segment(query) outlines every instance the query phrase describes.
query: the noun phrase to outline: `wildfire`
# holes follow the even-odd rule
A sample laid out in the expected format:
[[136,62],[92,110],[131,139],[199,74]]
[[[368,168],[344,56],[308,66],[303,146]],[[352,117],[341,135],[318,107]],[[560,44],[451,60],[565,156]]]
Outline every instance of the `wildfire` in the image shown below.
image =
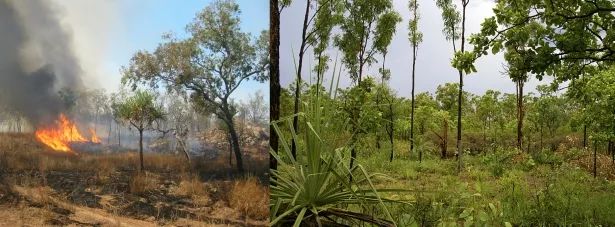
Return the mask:
[[90,131],[91,137],[90,141],[94,143],[101,143],[101,142],[96,133],[93,129],[90,128],[89,131]]
[[61,114],[58,120],[56,120],[55,125],[49,126],[44,128],[40,128],[36,130],[35,135],[37,139],[48,146],[54,150],[58,151],[67,152],[72,152],[69,146],[69,143],[74,142],[86,142],[90,141],[94,143],[100,143],[100,141],[93,130],[89,129],[92,135],[91,140],[87,140],[79,131],[74,123],[67,118],[64,114]]

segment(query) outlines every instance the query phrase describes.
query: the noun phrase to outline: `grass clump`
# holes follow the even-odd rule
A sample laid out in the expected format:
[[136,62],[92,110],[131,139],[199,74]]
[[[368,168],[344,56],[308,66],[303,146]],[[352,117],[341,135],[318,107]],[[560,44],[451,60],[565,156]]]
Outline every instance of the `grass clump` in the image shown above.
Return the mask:
[[249,177],[244,179],[238,180],[232,186],[228,194],[229,206],[240,211],[245,215],[252,218],[263,220],[269,216],[269,200],[267,187],[260,184],[257,178]]
[[129,182],[129,192],[132,194],[139,195],[157,188],[159,184],[158,181],[155,176],[147,172],[139,172],[131,176],[131,178]]

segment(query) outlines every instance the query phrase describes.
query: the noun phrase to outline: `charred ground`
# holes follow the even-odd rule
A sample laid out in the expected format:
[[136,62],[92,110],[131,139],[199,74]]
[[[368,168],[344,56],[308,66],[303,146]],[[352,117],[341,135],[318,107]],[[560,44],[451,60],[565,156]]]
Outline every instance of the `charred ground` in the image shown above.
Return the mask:
[[162,225],[181,226],[220,225],[243,226],[265,226],[268,218],[268,188],[265,183],[268,160],[265,147],[253,146],[244,149],[246,169],[250,172],[249,176],[237,174],[233,166],[229,165],[228,153],[222,152],[214,157],[202,156],[193,159],[192,174],[181,155],[146,153],[144,162],[146,170],[142,175],[137,172],[138,155],[134,152],[61,154],[50,150],[36,140],[32,134],[24,133],[0,133],[0,208],[0,220],[6,220],[1,225],[19,223],[23,225],[124,226],[145,226]]

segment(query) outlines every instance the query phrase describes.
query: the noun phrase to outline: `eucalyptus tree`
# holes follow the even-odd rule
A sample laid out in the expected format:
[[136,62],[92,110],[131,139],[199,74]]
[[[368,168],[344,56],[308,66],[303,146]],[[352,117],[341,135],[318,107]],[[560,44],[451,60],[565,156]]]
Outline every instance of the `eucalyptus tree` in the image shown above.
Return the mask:
[[[304,57],[305,53],[310,47],[314,47],[314,52],[318,62],[316,69],[319,82],[323,72],[326,70],[326,64],[328,57],[322,54],[329,44],[332,29],[338,21],[340,9],[340,0],[305,0],[305,9],[303,18],[301,38],[301,43],[299,48],[298,59],[296,70],[296,81],[294,103],[293,129],[298,133],[298,116],[300,100],[300,90],[302,82],[302,76]],[[293,156],[296,156],[297,145],[293,139],[291,146]],[[290,1],[285,2],[290,4]]]
[[578,98],[582,101],[589,100],[586,104],[582,114],[586,122],[592,122],[589,128],[591,131],[591,137],[594,141],[594,178],[596,175],[596,142],[607,142],[607,149],[613,156],[612,145],[615,140],[615,66],[611,68],[604,70],[596,75],[590,77],[585,80],[579,81],[569,91],[573,97]]
[[237,163],[237,168],[240,172],[244,171],[239,139],[235,126],[234,117],[237,109],[232,104],[231,95],[245,81],[252,79],[261,82],[265,80],[268,61],[268,34],[264,31],[257,40],[250,34],[240,30],[239,6],[233,1],[225,0],[217,0],[200,12],[192,23],[187,26],[188,38],[181,40],[171,37],[165,37],[165,42],[160,44],[154,52],[139,51],[131,59],[128,67],[123,68],[123,82],[132,84],[133,88],[140,84],[148,85],[155,88],[163,85],[168,89],[189,95],[193,104],[206,113],[212,113],[223,121],[229,131],[232,147]]
[[[382,89],[377,90],[376,103],[374,103],[380,107],[380,99],[381,95],[384,95],[384,101],[386,101],[388,105],[388,109],[383,111],[383,119],[386,126],[386,130],[391,146],[391,151],[390,160],[393,161],[393,145],[394,123],[394,118],[393,105],[395,101],[395,97],[392,94],[389,86],[385,86],[385,82],[389,82],[391,75],[390,70],[385,67],[387,52],[388,54],[388,48],[396,31],[396,27],[395,25],[401,21],[401,17],[395,12],[385,14],[380,18],[380,22],[376,26],[376,33],[380,35],[375,41],[375,48],[382,56],[382,66],[379,70],[382,78]],[[376,140],[379,140],[378,136]],[[384,92],[384,94],[379,93]],[[377,141],[378,145],[379,141]]]
[[329,68],[330,57],[326,52],[327,48],[330,46],[333,33],[332,32],[333,28],[338,24],[342,18],[343,8],[343,1],[339,0],[318,0],[315,2],[316,6],[316,10],[313,16],[310,20],[314,22],[308,37],[308,45],[312,47],[316,64],[314,67],[314,71],[316,74],[316,82],[317,86],[321,86],[323,82],[323,75]]
[[[311,4],[311,0],[306,0],[305,12],[302,27],[301,44],[299,48],[298,58],[298,62],[296,70],[296,82],[294,100],[294,108],[293,114],[296,116],[293,116],[293,130],[298,133],[298,117],[300,97],[300,91],[302,80],[302,76],[303,60],[306,49],[308,39],[307,34],[308,29],[310,20],[309,19]],[[297,148],[296,141],[293,139],[291,142],[291,153],[293,157],[297,156],[296,152]]]
[[[399,14],[392,10],[393,5],[391,0],[350,0],[344,2],[343,6],[346,10],[340,22],[340,34],[336,35],[334,39],[334,43],[342,53],[343,56],[342,61],[346,67],[354,83],[360,85],[363,78],[364,69],[376,61],[375,56],[379,53],[385,55],[394,33],[396,24],[401,20]],[[350,111],[353,112],[351,119],[351,130],[353,134],[352,144],[357,140],[359,127],[359,117],[362,110],[356,106]],[[352,145],[351,153],[351,168],[356,155],[356,149]]]
[[152,128],[154,122],[159,119],[164,119],[165,115],[161,107],[154,102],[156,98],[154,94],[145,91],[137,90],[134,94],[126,99],[114,104],[115,115],[134,128],[139,132],[139,154],[140,166],[139,170],[142,172],[144,170],[143,157],[143,135],[144,131]]
[[418,9],[418,5],[419,5],[417,0],[409,0],[409,7],[411,15],[408,26],[409,30],[409,40],[412,45],[413,52],[412,61],[412,77],[411,100],[411,116],[410,123],[411,121],[410,132],[410,152],[412,152],[414,147],[414,122],[415,100],[415,73],[417,53],[418,46],[422,41],[423,34],[418,30],[419,14]]
[[339,48],[343,55],[342,61],[346,66],[352,80],[356,83],[360,83],[363,76],[365,67],[369,66],[376,61],[375,56],[389,45],[393,33],[384,31],[393,31],[399,18],[398,14],[392,10],[392,0],[350,0],[344,2],[344,7],[346,11],[340,25],[340,30],[341,34],[336,35],[334,43]]
[[[460,171],[462,167],[462,153],[463,153],[461,141],[462,125],[462,111],[463,79],[463,73],[469,73],[476,69],[471,68],[467,68],[460,67],[458,61],[466,58],[465,45],[465,32],[466,10],[469,0],[460,0],[462,9],[460,14],[452,0],[436,0],[436,5],[441,9],[441,13],[444,24],[443,33],[446,39],[452,41],[453,50],[455,53],[452,64],[454,68],[458,69],[459,79],[459,86],[457,102],[458,102],[457,117],[457,145],[458,171]],[[460,39],[460,51],[457,51],[455,41]],[[461,28],[459,28],[459,24],[461,24]]]
[[361,136],[374,129],[379,128],[382,118],[380,110],[378,108],[374,108],[374,100],[377,94],[378,87],[375,81],[372,77],[368,77],[361,81],[358,85],[341,90],[340,89],[339,96],[341,113],[339,119],[346,119],[350,122],[343,126],[350,125],[352,134],[349,143],[351,156],[350,161],[350,167],[354,167],[354,163],[356,158],[356,150],[357,142]]
[[528,74],[525,70],[524,67],[527,63],[528,58],[526,57],[527,53],[523,46],[518,44],[524,41],[516,40],[514,45],[510,44],[507,51],[504,55],[505,60],[507,61],[507,65],[505,70],[506,74],[510,77],[515,84],[516,90],[516,97],[517,115],[516,113],[517,126],[516,130],[517,134],[517,149],[522,150],[523,137],[523,133],[524,109],[524,95],[523,90],[525,82],[529,79]]
[[385,82],[389,77],[390,71],[381,68],[381,73],[383,73],[383,82],[375,88],[376,96],[376,101],[372,104],[377,107],[379,117],[376,121],[377,123],[373,125],[373,129],[377,134],[377,145],[379,149],[379,129],[383,127],[386,134],[390,147],[390,151],[389,160],[392,161],[394,157],[394,140],[395,130],[396,112],[397,106],[401,104],[396,96],[395,91]]
[[[501,110],[499,106],[500,92],[492,90],[487,90],[485,94],[476,98],[476,110],[477,118],[482,124],[482,128],[483,140],[487,142],[487,133],[491,128],[498,120],[502,116]],[[491,142],[495,142],[493,140],[494,136],[491,136]]]
[[106,106],[108,103],[108,98],[103,89],[96,89],[98,90],[94,90],[90,93],[94,111],[95,116],[94,117],[94,132],[97,133],[97,127],[99,119],[100,114],[105,114]]
[[457,117],[457,142],[458,164],[458,172],[460,172],[463,167],[463,163],[462,158],[463,154],[462,141],[462,120],[461,122],[462,114],[462,106],[463,84],[463,73],[468,74],[472,72],[476,72],[475,66],[468,66],[463,64],[467,59],[472,58],[473,55],[469,52],[465,52],[465,44],[466,40],[465,35],[466,9],[468,5],[470,0],[461,0],[461,25],[460,50],[456,52],[452,62],[453,67],[454,67],[458,70],[459,78],[458,104]]

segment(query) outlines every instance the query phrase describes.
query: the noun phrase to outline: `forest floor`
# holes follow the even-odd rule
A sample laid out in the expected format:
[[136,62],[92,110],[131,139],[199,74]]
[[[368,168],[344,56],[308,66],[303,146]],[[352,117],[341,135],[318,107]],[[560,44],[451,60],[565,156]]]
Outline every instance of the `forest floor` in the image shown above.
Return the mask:
[[237,173],[234,166],[229,166],[227,154],[211,159],[200,157],[192,160],[193,166],[192,171],[187,168],[183,156],[166,154],[144,154],[145,173],[139,174],[137,170],[138,156],[135,152],[100,154],[82,153],[77,155],[57,153],[49,150],[35,140],[31,134],[0,134],[0,226],[267,226],[269,214],[269,189],[265,180],[268,164],[266,150],[260,151],[253,147],[245,152],[244,160],[248,176]]
[[386,145],[369,153],[362,153],[358,161],[371,173],[382,173],[387,176],[373,180],[377,188],[388,189],[404,189],[408,192],[384,193],[385,198],[408,201],[407,204],[387,203],[387,207],[400,226],[430,226],[439,224],[464,225],[471,223],[490,226],[502,226],[506,221],[514,226],[559,225],[594,225],[611,226],[615,225],[615,217],[612,210],[615,206],[615,164],[608,155],[598,154],[597,161],[597,177],[593,178],[593,151],[574,148],[559,149],[555,151],[547,151],[527,153],[511,149],[497,149],[491,152],[463,156],[464,168],[458,174],[456,157],[441,159],[436,152],[424,152],[422,162],[418,162],[418,154],[409,155],[407,141],[396,141],[394,161],[389,162],[390,146]]

